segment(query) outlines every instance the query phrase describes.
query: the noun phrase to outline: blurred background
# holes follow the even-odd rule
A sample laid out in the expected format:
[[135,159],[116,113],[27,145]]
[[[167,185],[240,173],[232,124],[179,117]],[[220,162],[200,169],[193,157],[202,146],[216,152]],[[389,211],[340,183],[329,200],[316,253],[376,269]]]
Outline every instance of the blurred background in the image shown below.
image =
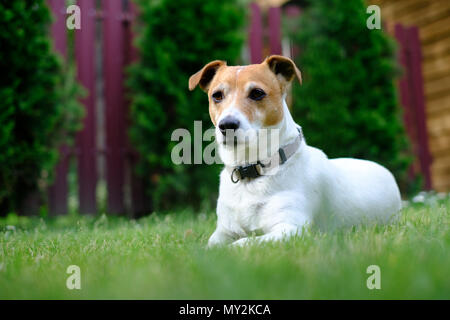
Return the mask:
[[[189,92],[187,85],[189,76],[211,60],[222,59],[231,64],[261,63],[269,54],[281,54],[293,58],[303,74],[303,87],[295,83],[289,92],[288,103],[295,120],[302,126],[308,144],[320,148],[330,157],[357,157],[377,161],[393,171],[405,199],[421,190],[450,191],[450,2],[445,0],[353,1],[324,0],[302,1],[264,0],[255,1],[233,0],[72,0],[0,1],[0,20],[3,30],[0,34],[0,63],[2,74],[0,81],[0,215],[10,214],[53,216],[71,213],[92,214],[103,213],[139,217],[155,211],[166,211],[189,207],[201,212],[215,209],[221,165],[174,165],[170,156],[175,143],[170,140],[174,128],[187,128],[193,133],[194,120],[203,121],[203,131],[211,127],[206,96],[199,90]],[[81,8],[81,30],[68,30],[66,8],[75,3]],[[381,30],[367,28],[366,21],[372,15],[365,10],[373,3],[381,8]]]

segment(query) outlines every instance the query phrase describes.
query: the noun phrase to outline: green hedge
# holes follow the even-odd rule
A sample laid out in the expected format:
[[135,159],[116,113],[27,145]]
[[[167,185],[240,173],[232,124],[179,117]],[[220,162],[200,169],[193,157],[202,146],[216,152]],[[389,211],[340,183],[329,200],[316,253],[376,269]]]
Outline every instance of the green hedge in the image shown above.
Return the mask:
[[217,59],[227,60],[231,64],[235,63],[240,55],[245,33],[243,26],[245,10],[238,0],[209,1],[199,0],[177,0],[145,1],[136,1],[140,9],[140,27],[137,31],[139,35],[137,43],[140,53],[140,61],[130,68],[129,86],[132,100],[132,117],[133,123],[130,134],[134,144],[142,156],[138,171],[147,181],[151,181],[148,194],[152,198],[155,209],[165,209],[189,205],[198,207],[204,204],[209,205],[216,200],[220,165],[174,165],[171,160],[171,151],[176,142],[171,142],[171,133],[178,128],[187,128],[192,133],[195,119],[203,121],[203,130],[212,127],[209,117],[207,96],[200,90],[188,91],[188,78],[209,61]]
[[308,0],[304,11],[296,22],[284,26],[290,31],[290,37],[300,53],[296,61],[303,74],[303,86],[293,86],[293,116],[302,126],[308,143],[323,150],[330,158],[339,157],[353,157],[374,160],[389,168],[395,175],[403,190],[413,187],[407,177],[407,169],[411,161],[410,153],[397,98],[394,80],[399,74],[399,68],[396,63],[394,42],[381,30],[369,30],[366,26],[366,21],[369,16],[366,12],[366,6],[363,0],[346,1],[336,0]]
[[0,1],[0,24],[2,28],[0,35],[0,68],[2,72],[0,82],[0,214],[21,210],[23,203],[27,196],[38,188],[38,183],[45,186],[52,179],[52,169],[58,158],[57,148],[60,143],[69,141],[73,132],[80,127],[81,107],[76,101],[79,89],[75,82],[73,69],[68,67],[63,69],[60,60],[52,51],[51,43],[48,33],[51,20],[50,13],[43,0]]

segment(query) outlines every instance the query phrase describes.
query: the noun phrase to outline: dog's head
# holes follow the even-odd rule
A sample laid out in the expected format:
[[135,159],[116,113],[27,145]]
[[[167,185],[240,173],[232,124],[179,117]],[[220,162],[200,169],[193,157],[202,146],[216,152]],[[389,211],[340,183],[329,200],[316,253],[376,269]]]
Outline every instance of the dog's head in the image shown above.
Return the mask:
[[[283,104],[288,86],[296,76],[301,84],[301,73],[292,60],[283,56],[273,55],[260,64],[241,66],[227,66],[226,62],[218,60],[208,63],[199,71],[189,78],[189,89],[194,90],[197,85],[208,94],[209,102],[209,111],[211,119],[216,128],[216,138],[219,143],[225,143],[231,132],[235,143],[243,143],[243,137],[262,128],[276,128],[282,120],[284,115]],[[237,134],[238,130],[244,134]]]

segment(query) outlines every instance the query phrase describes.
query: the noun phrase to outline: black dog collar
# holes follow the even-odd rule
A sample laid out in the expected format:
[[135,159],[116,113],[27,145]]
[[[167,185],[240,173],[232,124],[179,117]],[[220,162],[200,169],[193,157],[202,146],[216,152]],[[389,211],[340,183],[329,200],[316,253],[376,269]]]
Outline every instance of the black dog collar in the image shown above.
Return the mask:
[[236,183],[244,179],[253,179],[263,175],[267,171],[277,165],[282,165],[297,151],[301,144],[302,134],[300,127],[299,130],[299,134],[295,140],[295,141],[283,147],[279,148],[278,152],[273,155],[266,164],[259,161],[257,163],[240,166],[234,168],[231,174],[231,182]]

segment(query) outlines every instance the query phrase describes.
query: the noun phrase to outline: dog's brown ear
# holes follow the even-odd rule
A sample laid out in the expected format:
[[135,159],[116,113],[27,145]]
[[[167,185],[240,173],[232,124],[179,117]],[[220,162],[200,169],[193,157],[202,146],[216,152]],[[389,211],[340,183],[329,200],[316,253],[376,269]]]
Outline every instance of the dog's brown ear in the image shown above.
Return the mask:
[[226,61],[216,60],[207,64],[199,71],[190,77],[189,82],[189,90],[194,90],[198,84],[202,90],[206,92],[208,89],[210,83],[217,71],[221,66],[226,66]]
[[296,76],[300,84],[302,84],[302,77],[300,71],[292,60],[286,57],[278,55],[273,55],[266,58],[265,62],[268,66],[275,74],[278,78],[280,76],[289,83]]

